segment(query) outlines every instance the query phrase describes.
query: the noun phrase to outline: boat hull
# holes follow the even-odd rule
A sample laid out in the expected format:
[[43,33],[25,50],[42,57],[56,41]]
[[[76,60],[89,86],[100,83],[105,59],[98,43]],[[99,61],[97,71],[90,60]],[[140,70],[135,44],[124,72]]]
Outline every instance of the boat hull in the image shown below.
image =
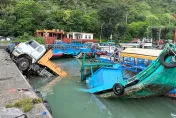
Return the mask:
[[57,48],[53,49],[52,50],[52,59],[54,59],[59,58],[63,56],[63,51],[59,49],[55,49]]
[[59,53],[61,54],[53,54],[52,59],[61,58],[63,55],[63,53]]

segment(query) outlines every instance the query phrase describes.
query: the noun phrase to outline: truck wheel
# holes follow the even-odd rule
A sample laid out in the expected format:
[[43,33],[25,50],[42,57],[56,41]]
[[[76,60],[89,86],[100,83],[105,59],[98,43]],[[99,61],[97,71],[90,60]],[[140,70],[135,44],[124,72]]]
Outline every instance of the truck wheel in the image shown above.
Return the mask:
[[17,61],[17,65],[20,71],[26,71],[28,68],[30,64],[29,65],[29,60],[23,57],[19,58]]
[[113,91],[115,95],[119,96],[123,94],[124,92],[124,86],[118,83],[117,83],[113,85]]

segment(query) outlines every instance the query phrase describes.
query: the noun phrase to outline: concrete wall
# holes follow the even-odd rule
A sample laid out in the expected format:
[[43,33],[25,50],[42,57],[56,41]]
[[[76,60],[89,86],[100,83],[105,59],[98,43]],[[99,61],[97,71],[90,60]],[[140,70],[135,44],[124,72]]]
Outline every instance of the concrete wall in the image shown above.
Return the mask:
[[1,44],[0,42],[0,49],[5,49],[11,44],[9,43],[3,43]]
[[[33,109],[30,111],[26,113],[23,113],[20,109],[14,108],[13,108],[13,110],[10,114],[9,112],[12,108],[5,108],[6,105],[10,103],[14,103],[16,101],[26,98],[37,98],[37,96],[32,88],[26,79],[21,73],[14,62],[11,60],[9,55],[5,50],[1,49],[0,50],[0,88],[1,86],[0,93],[1,98],[0,103],[0,118],[14,118],[20,115],[25,114],[26,114],[28,118],[53,118],[43,104],[38,104],[34,105]],[[18,90],[23,88],[24,89],[28,89],[28,91],[25,91],[21,92]],[[44,112],[46,112],[46,115],[42,116],[43,111]]]

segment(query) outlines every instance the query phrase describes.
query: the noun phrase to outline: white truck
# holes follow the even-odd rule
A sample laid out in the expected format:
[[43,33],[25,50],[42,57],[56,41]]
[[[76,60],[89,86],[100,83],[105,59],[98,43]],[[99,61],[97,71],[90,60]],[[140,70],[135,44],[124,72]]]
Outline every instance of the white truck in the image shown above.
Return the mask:
[[38,73],[36,74],[41,74],[43,72],[50,72],[50,71],[58,75],[62,76],[66,76],[67,73],[60,68],[49,60],[52,56],[52,52],[51,50],[47,51],[44,45],[39,44],[39,43],[34,40],[32,40],[22,43],[20,43],[14,47],[13,52],[12,50],[11,56],[14,61],[17,65],[20,71],[24,72],[28,72],[32,70],[32,71]]

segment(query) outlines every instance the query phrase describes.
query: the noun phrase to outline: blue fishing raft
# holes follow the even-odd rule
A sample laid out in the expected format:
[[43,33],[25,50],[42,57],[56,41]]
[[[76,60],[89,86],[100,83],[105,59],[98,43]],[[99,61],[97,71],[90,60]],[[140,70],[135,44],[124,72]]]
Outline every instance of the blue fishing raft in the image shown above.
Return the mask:
[[53,45],[52,46],[53,57],[62,57],[60,56],[68,57],[72,57],[81,58],[84,53],[88,54],[87,55],[87,57],[92,57],[94,52],[93,53],[94,49],[93,51],[90,46],[87,44],[83,44],[80,42],[73,42],[69,44],[59,41],[55,41]]
[[133,76],[126,76],[126,71],[124,71],[122,65],[119,63],[107,63],[99,62],[85,63],[83,58],[83,61],[81,71],[81,80],[86,80],[87,88],[88,89],[83,89],[83,91],[91,93],[99,93],[101,97],[111,97],[132,98],[140,98],[145,97],[162,95],[167,93],[171,90],[173,90],[176,86],[176,77],[172,75],[174,75],[176,71],[176,62],[171,58],[174,58],[176,53],[175,49],[176,49],[175,45],[169,44],[167,44],[164,50],[157,50],[156,51],[147,49],[145,52],[146,49],[140,50],[142,51],[137,50],[137,52],[133,53],[129,51],[128,53],[124,51],[120,55],[120,57],[132,57],[142,59],[153,60],[152,64],[151,64],[142,71],[137,74]]

